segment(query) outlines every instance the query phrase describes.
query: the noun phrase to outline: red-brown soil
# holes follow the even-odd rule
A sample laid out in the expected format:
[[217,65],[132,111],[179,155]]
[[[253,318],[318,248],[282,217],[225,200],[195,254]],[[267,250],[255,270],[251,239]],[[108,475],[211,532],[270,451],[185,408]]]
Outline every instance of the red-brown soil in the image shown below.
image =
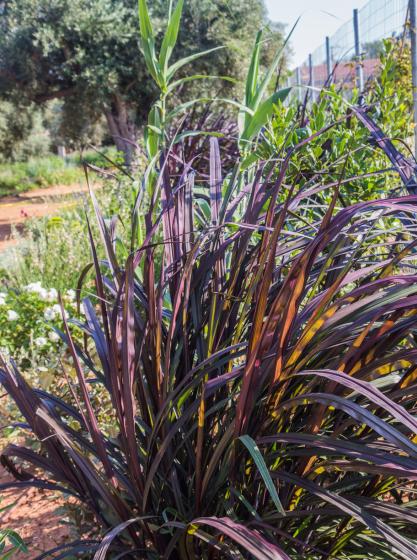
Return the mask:
[[[1,492],[1,508],[14,503],[13,507],[0,514],[0,528],[15,530],[24,540],[29,550],[28,554],[18,553],[13,555],[13,560],[32,560],[42,553],[59,545],[74,540],[69,526],[61,523],[61,515],[59,509],[63,503],[63,499],[60,495],[50,491],[28,488],[22,490],[13,488]],[[0,484],[10,481],[12,477],[0,466]]]
[[86,191],[88,187],[77,184],[75,185],[60,185],[42,189],[37,189],[22,193],[16,196],[11,196],[0,198],[0,252],[17,241],[9,238],[13,227],[22,228],[26,220],[36,217],[40,217],[53,214],[63,207],[73,204],[73,200],[58,200],[62,197],[72,195]]

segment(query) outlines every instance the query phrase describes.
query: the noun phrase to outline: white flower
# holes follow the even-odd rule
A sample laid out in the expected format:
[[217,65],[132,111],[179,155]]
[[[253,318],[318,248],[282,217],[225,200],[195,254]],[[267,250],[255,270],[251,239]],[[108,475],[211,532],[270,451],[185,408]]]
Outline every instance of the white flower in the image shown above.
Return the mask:
[[28,284],[25,288],[25,290],[29,292],[35,292],[35,293],[42,289],[41,282],[36,282]]
[[7,317],[9,321],[14,321],[18,319],[19,317],[18,313],[17,313],[13,310],[8,310]]
[[[44,316],[45,320],[50,321],[62,316],[61,307],[59,304],[55,304],[51,307],[49,307],[44,310]],[[68,318],[68,314],[64,309],[64,314],[65,318]]]
[[38,293],[45,289],[42,287],[41,282],[35,282],[28,284],[25,288],[25,290],[31,293]]
[[57,301],[58,295],[58,293],[56,289],[55,288],[51,288],[47,293],[47,295],[46,299],[50,302]]
[[38,291],[38,295],[41,300],[45,301],[49,301],[48,298],[48,291],[44,288],[40,288],[42,289]]
[[[56,304],[52,306],[52,308],[58,316],[62,317],[62,312],[60,304]],[[66,311],[64,309],[64,314],[65,318],[68,318],[68,315]]]
[[49,307],[44,310],[44,316],[45,320],[50,321],[54,320],[55,319],[57,314],[55,310],[51,307]]
[[75,301],[76,297],[76,293],[75,290],[71,289],[70,289],[66,291],[66,296],[69,301]]
[[37,347],[44,347],[47,343],[47,339],[44,337],[39,337],[35,339],[34,338],[34,342]]
[[0,306],[3,305],[7,304],[6,303],[5,299],[0,293]]
[[40,299],[44,300],[45,302],[48,298],[48,290],[42,287],[41,282],[35,282],[28,284],[25,288],[25,290],[31,293],[34,293],[38,295]]
[[50,331],[48,335],[49,340],[53,342],[59,341],[60,339],[59,335],[54,331]]

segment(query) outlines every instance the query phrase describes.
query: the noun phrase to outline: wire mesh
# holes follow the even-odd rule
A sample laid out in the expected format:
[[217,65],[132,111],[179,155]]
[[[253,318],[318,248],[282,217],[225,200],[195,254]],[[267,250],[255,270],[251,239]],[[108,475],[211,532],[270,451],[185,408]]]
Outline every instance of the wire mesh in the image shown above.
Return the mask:
[[[374,76],[378,71],[378,44],[382,39],[400,35],[404,30],[408,12],[408,0],[369,0],[369,2],[359,10],[359,34],[362,66],[365,81]],[[339,84],[345,84],[348,89],[356,84],[355,71],[356,62],[355,53],[355,41],[353,19],[341,26],[330,38],[330,67],[332,71],[332,80]],[[327,82],[328,78],[325,38],[323,38],[323,43],[311,54],[312,66],[311,73],[308,59],[294,71],[289,81],[291,85],[311,85],[318,88],[322,87]]]

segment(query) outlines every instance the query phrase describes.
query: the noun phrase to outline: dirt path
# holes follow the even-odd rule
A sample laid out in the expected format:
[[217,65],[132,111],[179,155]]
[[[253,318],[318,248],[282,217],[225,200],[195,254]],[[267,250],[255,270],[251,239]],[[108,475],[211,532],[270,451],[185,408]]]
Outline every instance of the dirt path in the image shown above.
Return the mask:
[[[63,498],[59,495],[52,492],[31,488],[23,490],[10,489],[1,491],[1,507],[14,504],[11,508],[0,514],[0,528],[15,530],[23,539],[28,548],[28,554],[20,553],[13,555],[13,560],[32,560],[44,552],[62,544],[70,542],[75,538],[71,536],[69,526],[61,523],[60,507],[63,503]],[[12,477],[0,466],[0,484],[11,481]]]
[[[32,190],[17,196],[11,196],[0,198],[0,252],[9,246],[15,244],[16,241],[10,238],[13,227],[22,228],[26,220],[30,218],[39,217],[54,214],[60,209],[74,204],[74,198],[70,195],[75,195],[87,191],[87,187],[77,184],[72,185],[64,185],[41,189]],[[61,199],[65,196],[65,200]]]

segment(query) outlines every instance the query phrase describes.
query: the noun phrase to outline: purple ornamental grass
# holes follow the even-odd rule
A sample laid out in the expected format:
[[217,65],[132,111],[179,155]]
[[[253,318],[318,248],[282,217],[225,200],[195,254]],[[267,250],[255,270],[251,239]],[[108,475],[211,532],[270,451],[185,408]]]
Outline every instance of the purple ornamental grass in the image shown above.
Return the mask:
[[[338,185],[314,192],[285,182],[293,153],[309,146],[308,138],[273,166],[259,162],[255,170],[239,172],[239,164],[224,178],[218,139],[210,138],[209,177],[195,186],[195,172],[190,162],[170,164],[171,152],[164,153],[153,199],[144,218],[144,243],[120,263],[115,250],[114,223],[105,221],[92,194],[106,258],[100,262],[92,235],[91,244],[96,296],[84,298],[86,344],[82,348],[73,341],[65,318],[64,338],[72,358],[77,380],[72,386],[73,398],[65,401],[29,385],[12,363],[1,362],[0,381],[22,413],[25,431],[42,444],[40,451],[14,444],[3,450],[2,463],[16,476],[16,482],[1,486],[33,486],[59,490],[76,497],[83,508],[92,512],[105,539],[83,539],[56,549],[59,559],[80,553],[96,558],[190,559],[256,558],[260,560],[334,558],[417,559],[415,495],[417,475],[416,364],[416,331],[417,277],[414,270],[416,196],[365,202],[337,210]],[[100,425],[98,405],[92,405],[92,384],[108,394],[118,437],[110,437]],[[331,203],[323,209],[320,195],[331,196]]]

